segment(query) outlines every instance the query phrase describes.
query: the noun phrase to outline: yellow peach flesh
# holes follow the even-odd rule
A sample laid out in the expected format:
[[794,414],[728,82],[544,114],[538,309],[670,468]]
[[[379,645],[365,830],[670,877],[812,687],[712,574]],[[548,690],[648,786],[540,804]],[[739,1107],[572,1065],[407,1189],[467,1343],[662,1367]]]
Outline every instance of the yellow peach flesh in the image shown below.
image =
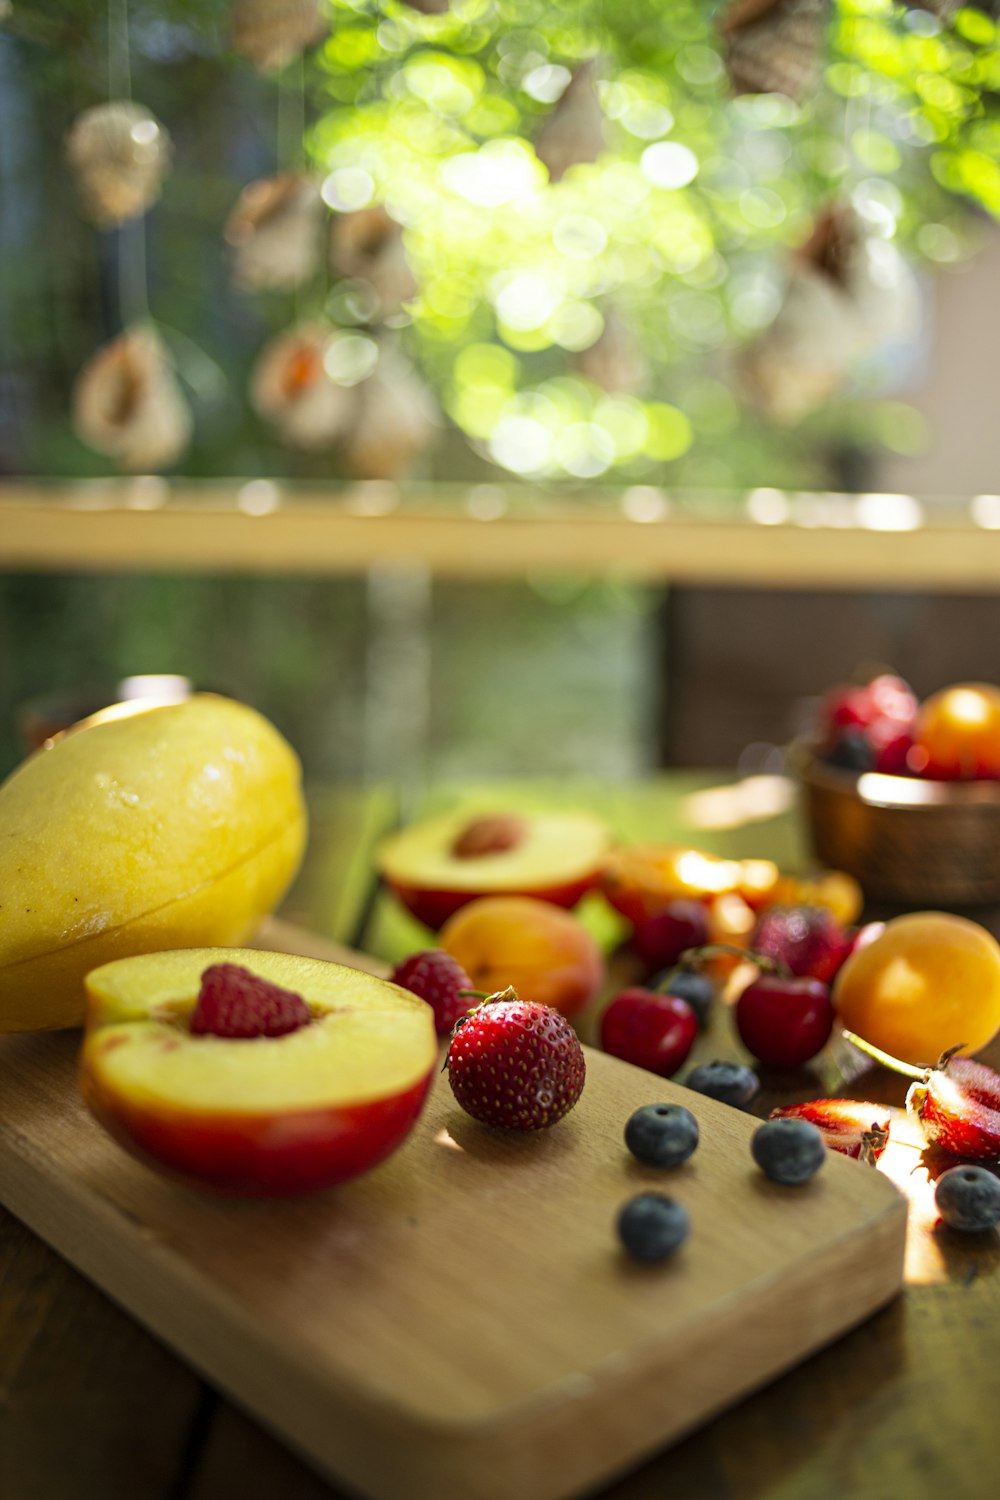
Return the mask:
[[511,847],[466,858],[455,856],[454,846],[471,823],[496,813],[496,808],[479,812],[467,810],[417,822],[387,839],[376,854],[379,871],[388,881],[425,890],[448,890],[478,892],[518,891],[528,884],[537,889],[564,885],[592,874],[600,867],[609,842],[609,833],[603,821],[585,812],[548,812],[543,815],[521,814],[523,834]]
[[[214,1115],[277,1112],[366,1102],[405,1092],[424,1078],[435,1063],[437,1045],[430,1007],[413,995],[381,979],[344,966],[253,950],[209,950],[146,955],[106,965],[87,977],[89,1008],[83,1067],[99,1077],[102,1088],[139,1106],[199,1111]],[[296,1031],[274,1038],[230,1039],[190,1033],[187,1025],[204,969],[217,962],[237,963],[304,997],[315,1019]]]

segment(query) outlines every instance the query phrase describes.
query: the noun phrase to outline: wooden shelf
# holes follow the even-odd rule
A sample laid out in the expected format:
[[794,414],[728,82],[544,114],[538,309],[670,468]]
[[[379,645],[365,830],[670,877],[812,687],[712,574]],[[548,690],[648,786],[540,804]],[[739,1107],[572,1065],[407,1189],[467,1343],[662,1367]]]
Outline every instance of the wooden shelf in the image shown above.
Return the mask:
[[912,497],[787,494],[761,490],[742,497],[672,496],[652,488],[572,493],[515,485],[397,487],[381,483],[325,488],[260,480],[196,483],[147,478],[57,484],[0,483],[0,570],[173,571],[340,574],[380,567],[415,565],[447,577],[498,578],[548,572],[575,572],[647,581],[754,587],[993,592],[1000,588],[1000,535],[988,506],[966,500],[914,501]]

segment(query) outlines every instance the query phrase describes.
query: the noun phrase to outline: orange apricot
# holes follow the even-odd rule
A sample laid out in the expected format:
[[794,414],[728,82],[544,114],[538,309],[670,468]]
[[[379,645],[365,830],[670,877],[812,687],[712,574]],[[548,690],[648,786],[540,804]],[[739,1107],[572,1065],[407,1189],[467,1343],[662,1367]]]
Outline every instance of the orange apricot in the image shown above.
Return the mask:
[[1000,1029],[1000,944],[986,929],[971,920],[944,912],[918,912],[892,919],[874,940],[855,949],[841,968],[834,983],[833,1000],[843,1025],[881,1050],[907,1063],[931,1065],[951,1047],[974,1052],[985,1046]]
[[943,779],[1000,779],[1000,688],[982,682],[951,685],[928,698],[918,712],[912,754],[914,766],[924,776]]
[[572,914],[535,897],[491,896],[472,900],[447,920],[440,933],[439,944],[459,962],[469,977],[474,989],[489,994],[512,985],[520,999],[551,1006],[570,1017],[596,995],[603,981],[605,970],[603,955],[594,937]]

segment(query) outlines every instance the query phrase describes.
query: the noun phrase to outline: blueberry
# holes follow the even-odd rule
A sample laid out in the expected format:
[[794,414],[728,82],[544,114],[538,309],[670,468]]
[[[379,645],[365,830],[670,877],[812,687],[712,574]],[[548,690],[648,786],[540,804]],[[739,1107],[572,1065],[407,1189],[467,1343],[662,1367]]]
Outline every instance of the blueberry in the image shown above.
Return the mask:
[[694,1012],[700,1029],[704,1029],[708,1022],[710,1012],[716,996],[716,986],[708,975],[692,970],[681,969],[676,971],[664,970],[649,981],[649,988],[656,990],[663,988],[663,992],[682,998],[689,1004]]
[[974,1165],[958,1165],[943,1172],[936,1184],[935,1201],[942,1220],[951,1228],[965,1232],[975,1232],[989,1230],[1000,1224],[1000,1179],[986,1168]]
[[664,1167],[677,1166],[689,1159],[698,1145],[699,1129],[694,1115],[684,1106],[664,1103],[645,1106],[635,1111],[626,1124],[624,1136],[627,1148],[637,1160],[649,1166]]
[[689,1089],[738,1108],[745,1108],[759,1091],[760,1081],[755,1072],[747,1066],[726,1061],[717,1060],[695,1067],[683,1082]]
[[800,1185],[812,1178],[822,1165],[827,1151],[821,1132],[811,1122],[796,1118],[778,1118],[764,1123],[755,1132],[751,1141],[751,1152],[755,1161],[770,1180],[786,1185]]
[[873,769],[875,758],[874,752],[865,735],[861,731],[845,730],[826,754],[827,763],[839,768],[859,772],[865,772]]
[[617,1226],[618,1235],[624,1248],[633,1259],[649,1263],[661,1261],[672,1255],[687,1238],[690,1228],[689,1215],[681,1204],[663,1194],[648,1192],[636,1196],[625,1204],[618,1215]]

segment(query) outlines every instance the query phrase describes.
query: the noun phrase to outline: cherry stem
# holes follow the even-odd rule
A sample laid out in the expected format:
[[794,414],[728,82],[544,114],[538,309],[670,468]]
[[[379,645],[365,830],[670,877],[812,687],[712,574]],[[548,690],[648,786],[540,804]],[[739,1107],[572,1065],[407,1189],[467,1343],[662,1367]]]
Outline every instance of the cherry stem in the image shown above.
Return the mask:
[[714,943],[686,950],[680,954],[675,972],[697,970],[699,965],[719,956],[734,956],[752,964],[763,972],[772,973],[784,979],[790,979],[794,977],[790,968],[781,960],[735,944],[721,943]]
[[870,1043],[852,1031],[844,1029],[842,1034],[846,1040],[875,1061],[902,1076],[918,1081],[924,1081],[931,1070],[928,1066],[918,1066],[903,1062]]

